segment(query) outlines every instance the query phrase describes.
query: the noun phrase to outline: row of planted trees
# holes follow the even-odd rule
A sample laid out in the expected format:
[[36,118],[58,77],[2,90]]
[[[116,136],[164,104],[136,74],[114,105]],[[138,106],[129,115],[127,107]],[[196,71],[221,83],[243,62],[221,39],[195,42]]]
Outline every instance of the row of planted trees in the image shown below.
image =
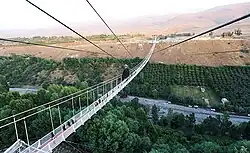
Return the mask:
[[[210,67],[190,65],[175,65],[153,64],[149,64],[131,84],[126,90],[130,94],[138,96],[144,96],[154,98],[159,98],[171,100],[171,97],[176,97],[173,102],[178,103],[189,104],[184,102],[185,97],[177,97],[171,93],[169,86],[172,85],[199,86],[203,86],[211,88],[214,92],[219,98],[227,98],[230,102],[223,106],[218,100],[218,105],[213,106],[221,110],[225,110],[233,112],[243,113],[250,113],[250,106],[249,108],[250,100],[250,89],[249,91],[250,83],[250,67],[247,66],[243,67],[230,66],[214,67]],[[197,101],[196,104],[203,104]],[[182,99],[184,100],[177,100]]]

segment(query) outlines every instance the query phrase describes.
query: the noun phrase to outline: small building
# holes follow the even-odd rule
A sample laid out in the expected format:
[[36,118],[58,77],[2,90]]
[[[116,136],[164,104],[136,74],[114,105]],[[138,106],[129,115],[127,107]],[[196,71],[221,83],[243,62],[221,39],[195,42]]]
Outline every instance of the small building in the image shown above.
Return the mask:
[[205,93],[204,92],[206,91],[205,88],[201,87],[201,92]]
[[223,104],[228,103],[230,101],[228,99],[224,98],[222,98],[221,101]]

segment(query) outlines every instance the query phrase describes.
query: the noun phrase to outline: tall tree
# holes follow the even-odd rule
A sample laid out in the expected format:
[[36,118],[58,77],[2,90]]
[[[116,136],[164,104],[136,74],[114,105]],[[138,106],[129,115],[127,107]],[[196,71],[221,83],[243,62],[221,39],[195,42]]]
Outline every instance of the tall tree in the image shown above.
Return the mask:
[[239,29],[235,29],[234,34],[238,36],[242,35],[242,30],[238,28]]
[[0,75],[0,94],[1,92],[5,92],[9,91],[9,86],[6,79],[3,75]]
[[159,119],[158,112],[159,110],[155,104],[152,106],[152,119],[155,124],[158,123]]

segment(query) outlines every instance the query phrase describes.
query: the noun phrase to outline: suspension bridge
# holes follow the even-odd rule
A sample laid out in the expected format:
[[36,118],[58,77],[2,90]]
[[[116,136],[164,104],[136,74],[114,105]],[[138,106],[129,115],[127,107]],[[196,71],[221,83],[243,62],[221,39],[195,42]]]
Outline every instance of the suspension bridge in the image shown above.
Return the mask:
[[[108,103],[112,99],[132,81],[143,69],[151,58],[157,42],[155,37],[152,43],[152,47],[146,57],[136,66],[132,69],[129,77],[122,81],[121,75],[117,76],[112,79],[102,82],[94,86],[87,89],[59,99],[33,109],[31,109],[11,117],[6,119],[12,118],[13,122],[6,124],[0,128],[3,128],[10,125],[10,124],[14,124],[15,128],[17,141],[9,148],[4,153],[17,153],[15,152],[28,153],[34,152],[41,153],[50,152],[64,141],[81,126]],[[40,113],[41,113],[47,110],[50,112],[50,117],[51,125],[53,130],[37,141],[32,144],[30,144],[28,128],[27,127],[26,120],[31,117]],[[74,116],[69,119],[66,122],[62,123],[62,117],[60,111],[60,106],[66,103],[71,103]],[[17,122],[21,122],[21,120],[24,124],[26,138],[26,142],[19,139],[18,134],[18,129]],[[51,111],[52,108],[57,108],[61,125],[55,128],[53,123],[54,123]],[[89,96],[93,96],[90,98],[94,100],[89,105],[85,107],[82,106],[82,102],[81,98],[84,94],[89,101]],[[75,101],[78,100],[78,111],[76,111]],[[16,118],[28,113],[32,113],[18,119]],[[41,110],[38,109],[45,106],[45,108]],[[38,110],[40,111],[35,112],[33,110]]]
[[[140,73],[149,61],[152,55],[156,53],[161,52],[170,48],[181,44],[203,35],[207,34],[213,31],[250,17],[250,13],[246,15],[196,35],[184,40],[171,45],[158,51],[154,51],[157,41],[156,36],[152,42],[152,47],[147,55],[140,63],[130,70],[130,76],[123,81],[121,75],[115,77],[107,80],[88,88],[66,96],[50,102],[2,119],[0,119],[0,130],[8,128],[14,127],[14,134],[16,137],[16,142],[9,147],[4,153],[49,153],[64,141],[89,120],[122,90]],[[49,112],[49,118],[47,118],[51,124],[51,130],[44,136],[35,140],[29,138],[29,129],[27,126],[27,121],[45,112]],[[28,0],[25,0],[30,4],[57,22],[97,48],[103,52],[102,54],[106,54],[112,57],[115,57],[86,38],[79,33],[62,22],[47,12]],[[31,45],[68,50],[88,52],[87,51],[78,49],[61,47],[50,45],[38,44],[40,43],[24,42],[15,40],[0,38],[0,40]],[[120,43],[131,57],[133,57],[129,50],[125,46],[89,1],[86,0],[91,7]],[[62,119],[61,110],[65,105],[72,110],[73,115],[65,121]],[[56,126],[52,110],[57,110],[58,119],[60,124]],[[20,129],[23,130],[26,140],[21,140],[19,133]]]

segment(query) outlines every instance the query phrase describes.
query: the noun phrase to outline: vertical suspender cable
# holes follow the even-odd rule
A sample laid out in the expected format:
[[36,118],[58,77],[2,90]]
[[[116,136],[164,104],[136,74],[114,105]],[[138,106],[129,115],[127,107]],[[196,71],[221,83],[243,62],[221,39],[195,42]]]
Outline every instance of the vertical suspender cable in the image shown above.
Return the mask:
[[79,104],[80,112],[82,110],[81,103],[81,97],[79,97]]
[[62,123],[61,113],[60,110],[60,106],[58,104],[58,112],[59,116],[60,126]]
[[29,137],[27,128],[26,119],[24,119],[24,124],[26,136],[28,146],[30,146]]
[[53,131],[54,133],[54,127],[52,115],[51,108],[49,104],[49,110],[51,123]]
[[105,95],[105,82],[102,87],[103,88],[102,91],[102,95]]
[[95,88],[92,92],[93,103],[95,100],[95,92],[94,94],[95,90]]
[[17,127],[16,122],[15,116],[13,119],[14,119],[14,123],[16,135],[17,141],[19,139]]
[[97,89],[97,100],[99,97],[99,87],[98,85],[96,91]]
[[72,96],[72,105],[73,113],[73,117],[75,115],[74,102],[74,98]]
[[88,93],[89,93],[88,90],[86,94],[87,94],[86,98],[87,96],[87,108],[89,106],[89,102]]
[[113,81],[111,79],[110,86],[111,91],[113,87]]

